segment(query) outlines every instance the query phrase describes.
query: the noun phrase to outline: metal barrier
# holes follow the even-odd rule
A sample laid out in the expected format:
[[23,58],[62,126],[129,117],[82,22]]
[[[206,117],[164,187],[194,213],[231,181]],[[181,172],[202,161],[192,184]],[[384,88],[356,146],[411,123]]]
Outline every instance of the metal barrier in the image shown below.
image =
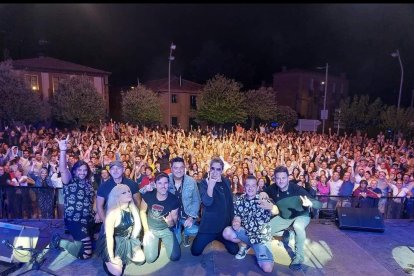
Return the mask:
[[63,191],[61,188],[39,187],[26,187],[2,186],[0,189],[0,204],[1,208],[0,213],[0,218],[5,219],[54,219],[63,217]]
[[[50,219],[63,218],[63,192],[62,188],[37,187],[26,187],[0,186],[0,219]],[[312,211],[313,218],[334,218],[336,207],[373,208],[378,208],[384,219],[414,219],[414,198],[402,197],[385,197],[374,199],[373,198],[330,196],[317,195],[316,198],[323,204],[321,209]]]
[[384,219],[414,219],[414,198],[404,197],[389,197],[373,198],[353,197],[333,196],[317,195],[316,199],[322,202],[322,208],[318,210],[313,210],[313,218],[330,218],[335,215],[335,211],[336,207],[372,208],[378,208]]

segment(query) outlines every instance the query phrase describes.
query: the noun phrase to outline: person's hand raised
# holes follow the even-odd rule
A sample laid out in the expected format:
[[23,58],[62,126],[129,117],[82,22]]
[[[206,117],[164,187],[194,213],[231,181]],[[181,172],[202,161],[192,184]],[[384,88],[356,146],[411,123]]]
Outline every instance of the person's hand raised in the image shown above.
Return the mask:
[[313,204],[312,203],[307,197],[308,196],[300,196],[300,197],[302,201],[302,206],[307,207],[312,207]]
[[59,141],[56,137],[55,140],[58,144],[60,152],[61,151],[66,151],[67,149],[67,144],[69,140],[69,134],[68,134],[66,139],[60,140]]

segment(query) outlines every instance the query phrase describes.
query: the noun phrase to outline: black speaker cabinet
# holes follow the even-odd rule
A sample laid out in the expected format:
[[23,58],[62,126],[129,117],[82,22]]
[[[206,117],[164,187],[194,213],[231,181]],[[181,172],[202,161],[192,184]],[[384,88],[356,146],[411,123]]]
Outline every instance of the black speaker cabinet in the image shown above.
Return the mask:
[[39,234],[40,233],[38,228],[24,226],[0,222],[0,261],[9,262],[7,263],[18,262],[27,262],[30,260],[31,254],[28,250],[21,250],[18,248],[35,248],[38,240]]
[[357,230],[366,231],[383,232],[385,231],[384,222],[382,217],[377,208],[361,208],[341,207],[337,207],[337,223],[339,228],[342,229]]

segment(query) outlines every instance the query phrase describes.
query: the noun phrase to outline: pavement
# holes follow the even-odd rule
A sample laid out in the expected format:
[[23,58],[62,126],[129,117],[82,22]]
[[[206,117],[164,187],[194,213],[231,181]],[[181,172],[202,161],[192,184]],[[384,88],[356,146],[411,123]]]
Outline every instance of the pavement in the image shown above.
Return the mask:
[[[289,251],[279,240],[272,240],[272,250],[275,262],[274,272],[266,275],[387,275],[414,275],[414,220],[385,220],[385,233],[353,231],[355,230],[341,230],[330,220],[312,220],[307,229],[307,239],[305,243],[305,261],[302,271],[293,271],[288,268],[290,262]],[[164,247],[161,245],[159,258],[153,263],[139,266],[132,264],[126,267],[124,275],[155,275],[176,276],[187,275],[208,276],[212,275],[235,276],[248,276],[265,275],[257,265],[253,250],[250,250],[245,259],[238,260],[228,253],[220,242],[214,242],[207,246],[202,255],[197,257],[191,255],[190,247],[186,248],[182,246],[182,255],[180,260],[176,262],[170,262],[166,256]],[[42,251],[42,255],[45,261],[40,268],[61,276],[66,275],[105,275],[102,265],[102,261],[96,257],[86,260],[79,260],[63,251],[47,248],[51,235],[56,232],[63,234],[63,220],[0,220],[4,222],[40,228],[40,235],[36,248]],[[24,272],[31,268],[30,263],[24,263],[21,268],[9,275],[49,275],[43,271],[37,270]],[[294,240],[290,240],[289,246],[294,249]]]

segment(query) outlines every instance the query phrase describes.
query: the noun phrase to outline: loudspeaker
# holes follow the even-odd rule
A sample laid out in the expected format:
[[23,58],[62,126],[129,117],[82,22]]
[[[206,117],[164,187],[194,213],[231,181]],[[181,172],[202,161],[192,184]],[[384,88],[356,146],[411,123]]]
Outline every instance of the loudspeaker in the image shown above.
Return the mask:
[[383,218],[379,212],[378,208],[361,208],[341,207],[337,207],[337,224],[340,229],[346,229],[367,231],[384,232],[385,230]]
[[34,249],[36,246],[40,232],[38,228],[24,226],[0,222],[0,261],[9,262],[7,263],[16,262],[29,262],[31,257],[31,252],[27,250],[23,250],[18,248],[29,248]]

